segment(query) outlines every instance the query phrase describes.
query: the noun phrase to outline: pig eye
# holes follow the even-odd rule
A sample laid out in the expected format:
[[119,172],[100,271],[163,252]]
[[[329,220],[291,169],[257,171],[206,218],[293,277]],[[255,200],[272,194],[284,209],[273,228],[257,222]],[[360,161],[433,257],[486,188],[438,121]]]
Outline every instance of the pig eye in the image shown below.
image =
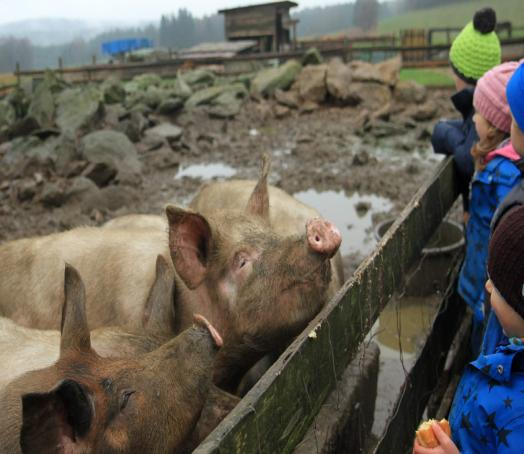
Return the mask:
[[127,390],[122,393],[122,394],[120,406],[120,411],[124,410],[126,407],[128,403],[130,396],[136,392],[131,390]]
[[247,260],[243,257],[242,256],[239,260],[239,268],[241,268],[245,266],[247,262]]

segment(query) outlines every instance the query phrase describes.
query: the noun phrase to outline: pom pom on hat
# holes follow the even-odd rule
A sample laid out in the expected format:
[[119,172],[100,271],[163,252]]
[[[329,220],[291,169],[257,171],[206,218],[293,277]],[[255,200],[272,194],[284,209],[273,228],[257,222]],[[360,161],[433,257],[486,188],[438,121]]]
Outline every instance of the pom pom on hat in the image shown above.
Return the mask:
[[501,48],[499,39],[495,32],[496,22],[496,12],[491,8],[485,8],[476,12],[473,21],[467,24],[453,42],[450,51],[450,62],[453,69],[458,76],[468,83],[473,85],[490,69],[500,64],[501,60]]

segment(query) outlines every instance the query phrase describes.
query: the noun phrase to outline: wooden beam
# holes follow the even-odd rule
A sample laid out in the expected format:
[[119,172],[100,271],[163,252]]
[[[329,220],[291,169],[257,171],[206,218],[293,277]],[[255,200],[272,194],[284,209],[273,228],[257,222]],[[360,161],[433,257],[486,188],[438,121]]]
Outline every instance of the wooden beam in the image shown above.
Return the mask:
[[337,295],[304,330],[232,412],[195,451],[195,453],[288,453],[301,440],[326,397],[347,365],[394,291],[400,287],[405,273],[418,257],[422,249],[458,196],[453,160],[449,158],[440,164],[434,175],[415,195],[377,246],[375,250],[361,265]]

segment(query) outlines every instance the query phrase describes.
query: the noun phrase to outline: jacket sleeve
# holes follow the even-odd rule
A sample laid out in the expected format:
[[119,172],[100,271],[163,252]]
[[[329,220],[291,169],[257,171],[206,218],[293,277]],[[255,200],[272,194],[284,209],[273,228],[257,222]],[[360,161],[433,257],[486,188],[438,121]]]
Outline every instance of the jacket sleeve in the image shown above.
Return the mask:
[[[468,183],[474,171],[473,161],[470,152],[473,145],[478,139],[474,125],[469,125],[469,128],[463,128],[463,122],[459,120],[447,120],[445,121],[440,121],[436,124],[433,132],[431,141],[435,153],[449,155],[453,156],[458,169],[461,175],[466,179]],[[464,129],[468,130],[465,133]]]

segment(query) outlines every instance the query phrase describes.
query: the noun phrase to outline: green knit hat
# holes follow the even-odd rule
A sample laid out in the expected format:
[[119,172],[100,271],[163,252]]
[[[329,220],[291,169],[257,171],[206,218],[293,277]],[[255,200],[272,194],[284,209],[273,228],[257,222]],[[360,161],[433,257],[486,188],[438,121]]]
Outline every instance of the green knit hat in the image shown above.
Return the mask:
[[451,65],[457,76],[466,82],[473,85],[489,70],[501,63],[501,48],[499,39],[495,32],[496,20],[496,14],[494,10],[490,8],[485,8],[476,12],[473,21],[467,24],[452,44],[449,56]]

